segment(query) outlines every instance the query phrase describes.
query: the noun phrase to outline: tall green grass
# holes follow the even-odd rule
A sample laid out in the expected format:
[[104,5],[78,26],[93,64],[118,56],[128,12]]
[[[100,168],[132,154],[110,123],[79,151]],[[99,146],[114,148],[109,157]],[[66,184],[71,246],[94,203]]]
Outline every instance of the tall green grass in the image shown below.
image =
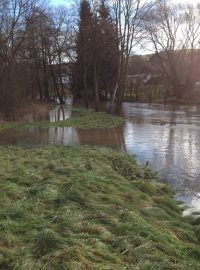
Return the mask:
[[173,192],[165,185],[156,183],[154,173],[147,167],[138,166],[133,158],[126,154],[113,151],[109,149],[85,146],[73,147],[58,147],[52,146],[36,147],[0,146],[0,269],[31,270],[46,269],[57,270],[72,269],[92,269],[131,269],[154,270],[165,269],[190,270],[200,269],[200,257],[199,224],[194,225],[181,215],[181,210],[173,198]]

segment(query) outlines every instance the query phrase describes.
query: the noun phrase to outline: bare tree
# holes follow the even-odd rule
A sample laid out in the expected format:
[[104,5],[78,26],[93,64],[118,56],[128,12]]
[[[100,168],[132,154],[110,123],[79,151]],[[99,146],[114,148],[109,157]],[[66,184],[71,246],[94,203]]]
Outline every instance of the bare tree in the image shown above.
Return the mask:
[[118,74],[116,79],[116,83],[113,92],[112,99],[110,105],[110,109],[112,107],[116,98],[117,98],[116,111],[120,111],[123,100],[125,89],[127,75],[128,65],[128,60],[131,53],[134,47],[134,46],[138,44],[141,37],[140,34],[140,30],[142,26],[142,14],[151,8],[152,4],[148,2],[139,0],[114,0],[112,9],[115,22],[117,40],[118,56]]
[[186,41],[186,45],[187,49],[185,53],[185,60],[184,58],[185,65],[181,65],[184,66],[185,73],[184,74],[187,88],[186,90],[192,89],[195,81],[200,79],[199,78],[199,71],[200,73],[199,67],[200,55],[199,51],[200,39],[200,5],[186,4],[188,5],[183,6],[183,13],[182,18],[184,27],[183,28],[183,36],[185,37]]
[[183,6],[172,4],[169,0],[158,1],[152,10],[145,14],[145,30],[148,35],[150,43],[152,44],[155,52],[160,64],[160,69],[166,77],[171,86],[174,93],[177,99],[181,98],[183,93],[192,87],[191,83],[195,67],[194,63],[196,54],[197,45],[199,41],[200,30],[199,17],[199,7],[196,8],[192,5]]
[[34,1],[30,0],[13,0],[9,1],[3,0],[0,3],[0,59],[1,63],[0,72],[0,106],[2,111],[8,116],[11,114],[19,99],[23,97],[24,86],[25,82],[25,77],[21,76],[17,76],[21,73],[22,63],[24,63],[22,46],[25,39],[26,34],[28,25],[27,22],[27,17],[31,16],[33,5],[34,7]]
[[64,102],[64,94],[63,73],[67,73],[63,68],[64,65],[69,59],[73,41],[72,36],[70,16],[69,10],[65,7],[61,8],[48,9],[45,7],[36,7],[33,12],[33,16],[29,21],[29,26],[27,36],[27,50],[29,54],[29,60],[32,77],[33,88],[35,93],[31,96],[37,97],[39,92],[39,97],[41,100],[58,99],[61,104]]
[[60,7],[52,9],[48,15],[51,19],[50,33],[49,46],[47,46],[48,54],[48,60],[49,72],[50,72],[49,76],[51,77],[53,84],[54,95],[58,99],[60,104],[64,103],[64,89],[65,87],[63,81],[63,76],[66,75],[66,69],[63,68],[65,64],[70,61],[71,55],[70,55],[73,45],[74,39],[73,35],[72,24],[70,13],[70,9],[60,6]]

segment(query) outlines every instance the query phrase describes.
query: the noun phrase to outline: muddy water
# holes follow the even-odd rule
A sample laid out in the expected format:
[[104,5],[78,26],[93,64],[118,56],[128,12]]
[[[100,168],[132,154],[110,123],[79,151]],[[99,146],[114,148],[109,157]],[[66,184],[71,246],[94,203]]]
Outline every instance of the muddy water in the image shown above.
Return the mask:
[[[52,144],[73,145],[86,144],[107,146],[119,150],[123,150],[128,152],[136,157],[139,163],[144,164],[147,160],[153,168],[158,171],[160,180],[168,183],[173,186],[177,193],[177,197],[185,202],[190,206],[185,212],[185,215],[194,211],[200,211],[200,108],[183,106],[179,107],[160,105],[150,105],[144,104],[124,103],[122,113],[125,119],[124,125],[120,127],[111,129],[93,129],[57,128],[32,128],[24,130],[6,131],[0,133],[0,143],[5,144]],[[67,106],[63,108],[57,106],[46,115],[32,115],[26,116],[26,121],[43,120],[48,119],[52,121],[62,120],[71,117],[71,107]]]

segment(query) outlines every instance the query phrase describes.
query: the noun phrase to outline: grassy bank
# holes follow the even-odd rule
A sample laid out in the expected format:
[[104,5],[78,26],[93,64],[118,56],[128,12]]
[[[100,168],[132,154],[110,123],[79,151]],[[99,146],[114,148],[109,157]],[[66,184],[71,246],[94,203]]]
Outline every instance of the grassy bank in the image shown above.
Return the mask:
[[200,269],[200,231],[198,223],[194,226],[181,216],[180,209],[172,198],[173,194],[169,188],[162,184],[157,184],[153,181],[154,177],[153,173],[146,167],[139,167],[133,159],[126,154],[118,153],[108,149],[91,147],[64,147],[46,146],[38,148],[6,147],[0,146],[0,226],[1,230],[0,239],[0,269],[32,270],[45,269],[57,270],[70,269],[100,270],[107,269],[140,269],[144,270],[175,269],[179,270],[184,269],[190,270]]
[[19,128],[40,127],[45,128],[52,127],[65,127],[86,128],[109,128],[118,126],[123,123],[123,119],[120,117],[115,116],[104,112],[95,112],[94,110],[90,109],[89,110],[82,108],[77,107],[73,107],[72,110],[72,117],[63,121],[57,121],[53,122],[45,121],[38,121],[31,123],[26,123],[22,121],[18,121],[14,122],[14,121],[0,123],[0,131],[13,128]]

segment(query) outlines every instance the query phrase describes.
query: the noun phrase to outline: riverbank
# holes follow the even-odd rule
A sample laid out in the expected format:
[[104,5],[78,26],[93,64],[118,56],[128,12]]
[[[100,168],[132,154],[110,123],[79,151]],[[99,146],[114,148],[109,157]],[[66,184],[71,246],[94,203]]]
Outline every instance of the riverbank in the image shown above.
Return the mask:
[[138,166],[133,158],[124,153],[116,152],[110,149],[86,146],[68,147],[45,146],[41,147],[0,146],[0,180],[0,198],[1,202],[0,217],[0,226],[2,232],[0,236],[0,269],[28,269],[73,269],[114,269],[177,269],[194,270],[200,268],[200,245],[199,226],[197,220],[195,226],[187,219],[182,217],[180,208],[174,199],[172,191],[165,185],[156,183],[154,173],[147,167]]
[[[2,121],[0,124],[0,131],[7,130],[5,129],[20,128],[41,127],[41,128],[56,127],[64,127],[87,128],[112,128],[118,126],[123,123],[123,119],[124,118],[102,112],[95,112],[95,111],[91,109],[87,109],[80,107],[73,107],[72,105],[71,112],[72,110],[71,115],[72,116],[67,119],[61,121],[57,121],[51,122],[48,120],[43,121],[25,122],[22,117],[21,119],[17,121]],[[41,111],[41,115],[47,113],[50,108],[48,107],[51,106],[47,104],[47,105],[43,107],[39,107]],[[32,112],[34,115],[34,110]],[[34,107],[37,108],[37,106]]]

